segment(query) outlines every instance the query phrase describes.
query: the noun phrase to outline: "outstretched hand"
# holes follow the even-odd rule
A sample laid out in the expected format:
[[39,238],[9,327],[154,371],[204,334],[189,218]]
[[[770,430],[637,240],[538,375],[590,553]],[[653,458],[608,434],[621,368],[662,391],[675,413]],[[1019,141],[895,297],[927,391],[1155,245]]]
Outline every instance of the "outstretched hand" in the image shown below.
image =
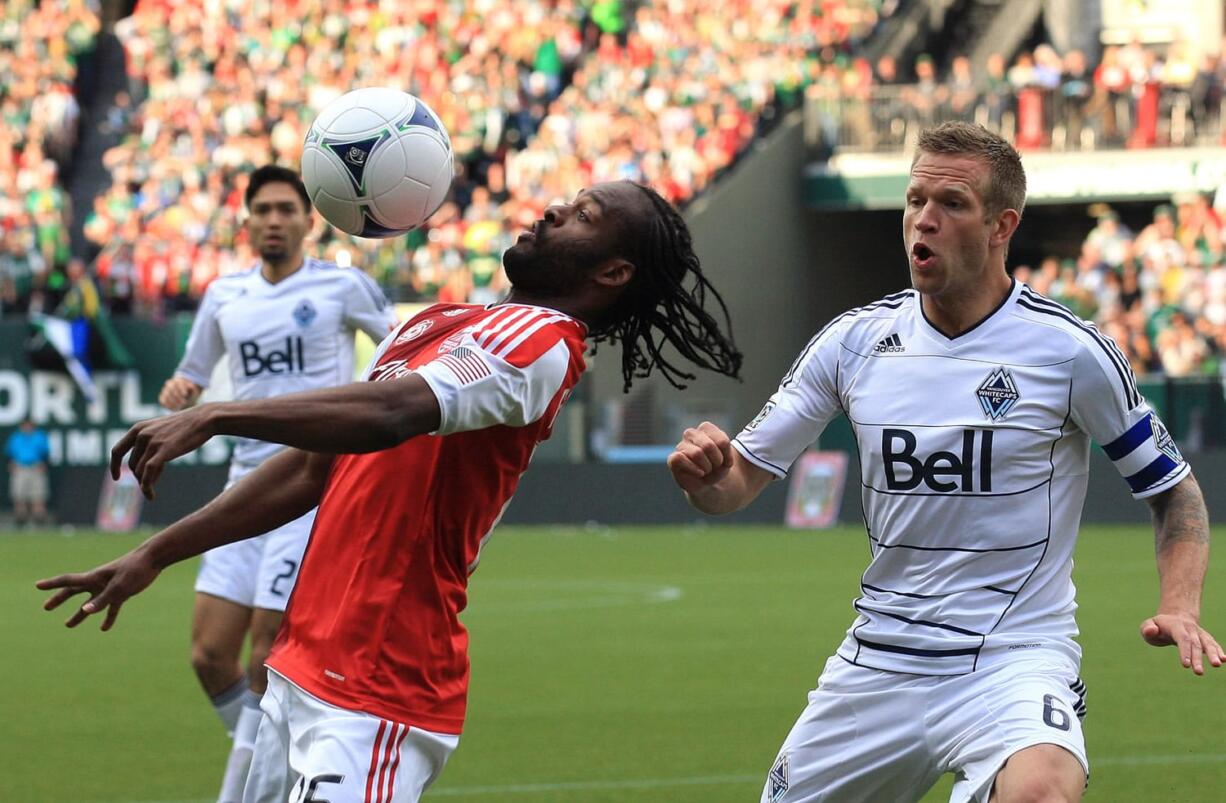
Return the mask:
[[174,459],[190,452],[204,444],[211,437],[206,406],[193,408],[167,416],[138,422],[116,443],[111,452],[110,468],[112,477],[117,480],[125,454],[131,452],[128,463],[146,498],[152,500],[154,496],[153,487],[160,477],[165,465]]
[[107,610],[100,630],[106,631],[112,627],[125,601],[144,589],[155,580],[161,570],[139,549],[85,573],[67,574],[38,581],[35,586],[41,590],[59,590],[43,604],[44,610],[52,611],[77,594],[87,593],[92,596],[65,622],[67,627],[75,627],[91,615]]
[[1226,663],[1226,653],[1210,633],[1200,626],[1195,617],[1188,614],[1159,614],[1144,621],[1140,629],[1141,637],[1151,646],[1177,646],[1182,666],[1191,669],[1197,675],[1204,675],[1204,657],[1214,667],[1219,667]]

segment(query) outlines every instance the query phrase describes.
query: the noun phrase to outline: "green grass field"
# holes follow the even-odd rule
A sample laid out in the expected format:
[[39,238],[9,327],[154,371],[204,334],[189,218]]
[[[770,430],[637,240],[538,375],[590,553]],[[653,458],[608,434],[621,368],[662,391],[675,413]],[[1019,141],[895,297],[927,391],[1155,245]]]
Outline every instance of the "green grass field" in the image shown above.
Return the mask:
[[[485,803],[504,801],[717,803],[755,800],[776,750],[852,616],[850,605],[868,551],[859,530],[799,533],[773,528],[502,529],[486,549],[465,619],[472,632],[473,680],[467,731],[442,780],[425,800]],[[114,632],[102,635],[94,622],[75,632],[61,627],[66,613],[42,613],[34,579],[100,563],[139,541],[137,536],[0,534],[0,602],[4,612],[0,676],[3,680],[0,799],[8,803],[206,802],[214,794],[228,745],[186,662],[193,565],[174,566],[144,595],[127,604]],[[1085,531],[1076,557],[1089,710],[1086,728],[1094,775],[1086,800],[1118,803],[1221,801],[1226,772],[1226,668],[1201,679],[1178,667],[1174,651],[1146,647],[1136,630],[1157,599],[1151,535],[1145,528],[1096,528]],[[1220,559],[1208,579],[1203,619],[1226,638],[1226,569]],[[947,782],[925,800],[946,800]]]

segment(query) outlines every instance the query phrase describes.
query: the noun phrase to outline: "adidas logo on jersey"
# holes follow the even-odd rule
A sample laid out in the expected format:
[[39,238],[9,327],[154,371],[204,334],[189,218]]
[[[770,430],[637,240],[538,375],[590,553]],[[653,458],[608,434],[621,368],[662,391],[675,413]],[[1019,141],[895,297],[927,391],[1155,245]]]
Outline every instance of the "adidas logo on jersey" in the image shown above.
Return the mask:
[[905,351],[905,347],[902,344],[899,336],[895,333],[883,339],[875,345],[874,352],[879,353],[900,353]]

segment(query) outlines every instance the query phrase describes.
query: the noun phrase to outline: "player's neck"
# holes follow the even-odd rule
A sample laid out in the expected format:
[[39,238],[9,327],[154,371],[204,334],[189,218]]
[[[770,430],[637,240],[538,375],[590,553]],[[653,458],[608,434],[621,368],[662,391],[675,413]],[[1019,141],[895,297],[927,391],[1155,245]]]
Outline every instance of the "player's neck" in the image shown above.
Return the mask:
[[979,324],[1000,307],[1013,289],[1013,280],[1003,270],[998,273],[993,272],[981,285],[964,294],[944,293],[937,295],[921,295],[921,302],[924,315],[931,325],[950,338],[957,337]]
[[305,264],[303,253],[299,252],[282,260],[261,259],[261,273],[265,280],[272,284],[276,284],[297,272]]

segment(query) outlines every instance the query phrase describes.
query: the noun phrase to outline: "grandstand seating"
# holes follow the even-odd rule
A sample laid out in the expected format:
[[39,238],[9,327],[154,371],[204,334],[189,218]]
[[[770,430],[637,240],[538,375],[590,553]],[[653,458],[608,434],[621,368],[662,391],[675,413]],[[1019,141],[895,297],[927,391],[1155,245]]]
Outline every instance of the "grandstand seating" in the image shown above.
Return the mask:
[[[597,181],[625,178],[648,182],[682,206],[717,180],[783,112],[806,99],[808,129],[824,149],[902,150],[921,126],[953,118],[978,120],[1027,148],[1149,147],[1218,141],[1226,58],[1210,54],[1198,61],[1179,43],[1162,52],[1131,45],[1106,48],[1099,63],[1043,45],[1008,60],[989,57],[984,75],[973,75],[967,58],[953,58],[945,74],[923,56],[902,76],[888,57],[871,64],[861,43],[873,30],[884,5],[876,0],[655,0],[467,0],[460,2],[365,0],[217,0],[138,0],[134,13],[114,26],[126,54],[126,85],[100,123],[121,140],[101,157],[110,180],[76,216],[96,279],[112,310],[156,316],[193,308],[212,278],[247,266],[253,258],[240,226],[246,169],[269,160],[295,165],[305,129],[320,106],[354,85],[395,84],[422,96],[439,112],[451,134],[461,169],[453,196],[422,231],[388,241],[364,241],[321,227],[316,252],[366,269],[397,299],[495,300],[505,288],[498,257],[520,229],[541,215],[543,205]],[[88,0],[10,0],[0,11],[0,68],[13,77],[0,91],[0,312],[50,308],[65,287],[73,220],[62,178],[73,158],[81,100],[73,95],[78,63],[92,48],[101,25]],[[1220,221],[1205,199],[1187,201],[1173,213],[1176,247],[1155,250],[1142,232],[1115,262],[1089,242],[1071,267],[1056,257],[1020,274],[1116,333],[1139,372],[1193,373],[1213,369],[1226,341],[1226,268],[1221,267]]]

